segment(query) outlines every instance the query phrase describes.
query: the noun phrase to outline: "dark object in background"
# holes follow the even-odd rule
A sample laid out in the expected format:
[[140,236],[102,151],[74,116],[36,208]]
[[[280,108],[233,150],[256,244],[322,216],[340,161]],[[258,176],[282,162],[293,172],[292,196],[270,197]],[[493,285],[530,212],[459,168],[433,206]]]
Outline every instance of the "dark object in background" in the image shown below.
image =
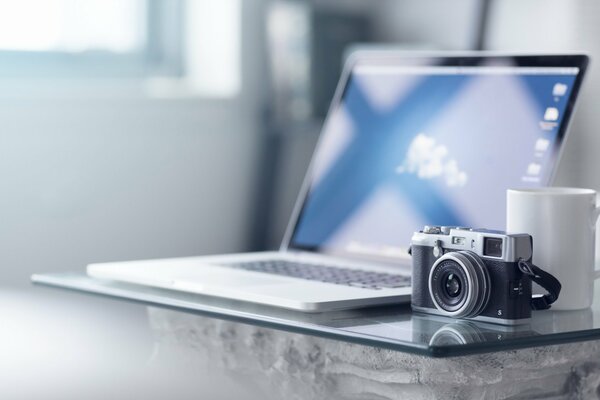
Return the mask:
[[279,1],[270,4],[267,16],[267,49],[270,81],[270,94],[263,113],[263,133],[260,144],[259,171],[255,185],[256,189],[250,226],[248,251],[259,251],[277,248],[281,237],[272,233],[276,231],[278,202],[281,191],[281,169],[286,167],[283,153],[292,135],[317,136],[322,120],[327,112],[339,79],[347,49],[357,43],[373,42],[369,17],[345,10],[321,9],[305,2],[293,1]]
[[346,49],[351,45],[359,43],[366,43],[372,41],[372,37],[370,20],[366,16],[348,13],[341,13],[328,10],[312,10],[311,26],[310,90],[313,115],[318,118],[323,118],[327,112],[338,82]]

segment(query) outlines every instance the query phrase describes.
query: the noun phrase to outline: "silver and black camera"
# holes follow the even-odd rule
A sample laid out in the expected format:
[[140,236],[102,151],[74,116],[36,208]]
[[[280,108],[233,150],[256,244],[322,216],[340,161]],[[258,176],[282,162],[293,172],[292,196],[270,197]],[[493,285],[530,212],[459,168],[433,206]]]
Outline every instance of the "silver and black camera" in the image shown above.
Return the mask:
[[[509,234],[502,231],[442,226],[425,226],[424,230],[414,233],[412,240],[411,251],[413,261],[412,278],[412,308],[416,311],[459,318],[465,318],[509,325],[525,323],[530,319],[532,309],[546,309],[557,298],[560,291],[560,283],[553,277],[532,264],[532,237],[528,234]],[[532,280],[540,284],[550,292],[543,296],[532,297]]]

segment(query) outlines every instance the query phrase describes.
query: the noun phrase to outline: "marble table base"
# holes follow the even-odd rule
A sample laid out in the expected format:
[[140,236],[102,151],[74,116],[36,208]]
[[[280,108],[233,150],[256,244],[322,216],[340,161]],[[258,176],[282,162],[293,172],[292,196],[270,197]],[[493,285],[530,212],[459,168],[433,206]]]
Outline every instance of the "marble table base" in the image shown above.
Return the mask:
[[148,307],[148,315],[151,326],[156,335],[158,353],[153,362],[163,362],[167,358],[176,357],[184,359],[188,373],[197,374],[208,382],[225,377],[243,387],[244,398],[277,399],[485,399],[587,399],[600,397],[600,341],[594,341],[442,359],[421,356],[243,324],[158,308]]

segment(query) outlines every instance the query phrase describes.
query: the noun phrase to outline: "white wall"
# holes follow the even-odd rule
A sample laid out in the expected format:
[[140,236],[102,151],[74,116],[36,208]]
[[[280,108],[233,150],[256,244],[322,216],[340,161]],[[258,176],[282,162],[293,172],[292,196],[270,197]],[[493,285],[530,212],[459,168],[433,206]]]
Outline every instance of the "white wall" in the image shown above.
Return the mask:
[[260,117],[264,83],[262,1],[244,2],[242,57],[242,94],[236,99],[211,101],[191,98],[153,99],[136,94],[110,95],[110,90],[92,90],[87,94],[65,95],[59,85],[55,91],[19,90],[20,86],[35,86],[25,82],[9,82],[11,90],[0,93],[0,284],[15,283],[27,284],[29,274],[36,272],[83,269],[88,262],[178,256],[246,250],[250,208],[252,204]]

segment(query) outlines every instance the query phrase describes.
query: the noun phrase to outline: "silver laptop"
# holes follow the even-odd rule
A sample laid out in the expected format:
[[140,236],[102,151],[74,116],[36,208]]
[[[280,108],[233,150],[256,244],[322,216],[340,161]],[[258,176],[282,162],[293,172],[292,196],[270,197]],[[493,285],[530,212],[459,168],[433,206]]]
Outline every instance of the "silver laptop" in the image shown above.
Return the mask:
[[392,53],[358,52],[346,64],[301,192],[279,251],[155,260],[92,264],[87,269],[89,276],[246,301],[308,312],[317,312],[405,302],[411,298],[409,250],[412,233],[427,224],[503,229],[505,225],[505,190],[510,187],[531,187],[548,185],[552,179],[588,58],[581,55],[516,56],[475,54],[435,57],[427,56],[405,57]]

